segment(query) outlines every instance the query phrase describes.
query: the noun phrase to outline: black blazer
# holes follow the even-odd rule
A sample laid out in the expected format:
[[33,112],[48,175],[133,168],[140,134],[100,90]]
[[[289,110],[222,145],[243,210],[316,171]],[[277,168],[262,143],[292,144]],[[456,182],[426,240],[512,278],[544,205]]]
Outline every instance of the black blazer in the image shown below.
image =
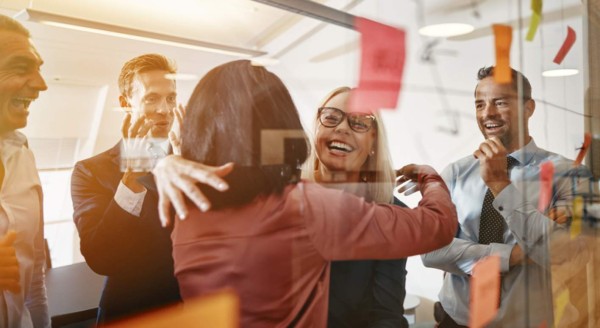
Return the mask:
[[[404,315],[403,303],[405,298],[406,266],[406,259],[397,259],[393,260],[366,260],[344,261],[333,261],[331,265],[328,319],[327,328],[382,328],[386,327],[408,328],[408,323]],[[403,207],[407,206],[394,197],[394,204]]]
[[156,193],[146,192],[140,217],[133,216],[121,208],[113,199],[123,174],[120,170],[120,143],[111,149],[91,158],[78,162],[73,171],[71,182],[71,192],[74,209],[74,219],[81,241],[80,245],[81,251],[91,269],[99,274],[107,276],[98,311],[98,322],[100,323],[127,316],[180,301],[179,289],[174,274],[170,234],[171,229],[162,228],[158,216]]

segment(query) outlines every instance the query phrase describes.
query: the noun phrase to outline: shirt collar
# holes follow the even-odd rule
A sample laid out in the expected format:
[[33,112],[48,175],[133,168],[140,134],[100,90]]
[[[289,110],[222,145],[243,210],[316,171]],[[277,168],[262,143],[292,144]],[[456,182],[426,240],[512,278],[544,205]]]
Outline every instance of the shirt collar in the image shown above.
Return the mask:
[[25,135],[15,130],[16,131],[11,131],[4,134],[0,136],[0,154],[2,159],[6,159],[13,155],[13,154],[27,145],[27,139]]
[[523,147],[509,154],[509,156],[513,157],[519,161],[520,165],[526,165],[530,163],[532,161],[535,154],[539,149],[536,144],[533,138],[531,138],[531,141]]
[[1,135],[0,136],[0,146],[4,147],[8,146],[12,146],[20,148],[21,147],[27,144],[27,139],[25,135],[18,131],[14,130]]

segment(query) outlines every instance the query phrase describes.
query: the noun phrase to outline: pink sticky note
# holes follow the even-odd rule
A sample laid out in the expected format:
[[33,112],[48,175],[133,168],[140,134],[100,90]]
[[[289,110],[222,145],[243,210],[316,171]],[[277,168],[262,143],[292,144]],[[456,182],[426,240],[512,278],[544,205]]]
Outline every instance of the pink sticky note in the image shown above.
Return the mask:
[[576,34],[574,30],[569,26],[567,26],[567,35],[561,47],[555,57],[553,61],[553,62],[557,64],[561,64],[563,60],[566,55],[570,50],[576,40]]
[[592,137],[590,133],[585,133],[584,136],[584,142],[573,165],[576,166],[582,165],[581,164],[588,150],[592,140]]
[[552,162],[548,161],[541,164],[540,181],[540,190],[538,202],[538,211],[544,212],[549,205],[552,198],[553,182],[554,170],[554,166]]
[[360,77],[358,88],[351,94],[349,108],[350,112],[372,112],[381,108],[396,109],[400,91],[405,60],[405,30],[396,28],[363,18],[358,16],[355,21],[355,26],[361,34],[361,58]]
[[471,280],[470,318],[469,327],[474,328],[484,327],[488,323],[496,316],[499,305],[500,287],[500,258],[497,256],[489,256],[478,262],[473,269]]

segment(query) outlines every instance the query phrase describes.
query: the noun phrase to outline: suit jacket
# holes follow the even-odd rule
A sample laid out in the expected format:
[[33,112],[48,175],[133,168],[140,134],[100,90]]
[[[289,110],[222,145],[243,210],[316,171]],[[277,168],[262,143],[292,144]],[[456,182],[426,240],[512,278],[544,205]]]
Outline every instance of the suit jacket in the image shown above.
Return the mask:
[[[403,303],[405,298],[406,264],[406,259],[394,259],[392,260],[369,260],[337,261],[331,262],[330,287],[328,317],[327,328],[367,328],[381,328],[385,327],[408,328],[408,323],[404,315]],[[394,198],[394,204],[403,207],[407,207],[404,203]]]
[[148,192],[145,197],[140,215],[137,217],[123,210],[113,199],[123,174],[120,170],[120,143],[111,149],[91,158],[78,162],[74,169],[71,182],[74,216],[81,241],[80,245],[81,251],[91,269],[99,274],[107,276],[99,307],[98,322],[104,322],[180,301],[178,285],[173,273],[172,246],[170,238],[171,229],[162,228],[158,217],[157,198],[154,193]]

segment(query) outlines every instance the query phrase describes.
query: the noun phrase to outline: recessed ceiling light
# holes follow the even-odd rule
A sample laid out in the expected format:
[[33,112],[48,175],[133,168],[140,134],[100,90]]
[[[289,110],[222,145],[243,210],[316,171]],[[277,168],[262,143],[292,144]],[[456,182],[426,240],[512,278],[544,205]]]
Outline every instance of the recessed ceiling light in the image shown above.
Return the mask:
[[442,24],[438,24],[428,25],[421,28],[418,31],[420,35],[432,37],[448,37],[462,35],[467,34],[473,31],[474,27],[470,24],[458,23],[446,23]]
[[197,80],[198,78],[198,76],[193,74],[177,73],[173,74],[169,73],[170,74],[165,74],[165,78],[167,79],[174,80]]
[[547,70],[541,73],[545,77],[561,77],[570,76],[578,74],[579,71],[576,69],[554,69],[550,70]]

